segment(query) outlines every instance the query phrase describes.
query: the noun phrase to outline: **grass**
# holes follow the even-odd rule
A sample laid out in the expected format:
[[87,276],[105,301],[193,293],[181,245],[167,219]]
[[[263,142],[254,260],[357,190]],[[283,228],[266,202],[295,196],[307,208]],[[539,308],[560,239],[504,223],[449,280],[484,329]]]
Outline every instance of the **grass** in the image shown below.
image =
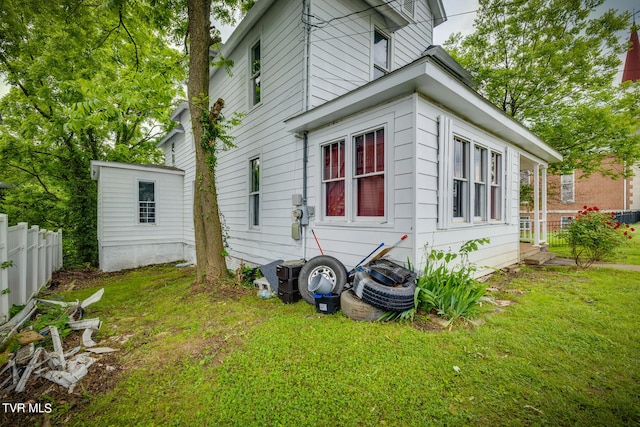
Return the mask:
[[[605,259],[601,262],[636,265],[640,265],[640,223],[636,223],[631,226],[635,229],[634,233],[629,230],[629,234],[632,235],[632,239],[629,239],[624,245],[620,247],[618,251]],[[548,249],[560,257],[572,258],[570,246],[564,245],[552,245]]]
[[515,276],[496,276],[486,285],[500,288],[499,298],[515,300],[515,304],[485,315],[483,326],[472,328],[456,325],[452,331],[434,332],[423,315],[414,323],[361,323],[340,315],[321,315],[303,301],[289,306],[276,299],[260,300],[253,291],[226,285],[217,293],[192,288],[193,271],[165,266],[155,266],[101,279],[83,289],[63,295],[66,300],[82,299],[104,285],[104,299],[90,307],[90,317],[100,316],[104,328],[93,338],[100,341],[112,336],[131,335],[117,356],[124,369],[110,392],[85,395],[84,404],[74,409],[63,401],[55,402],[51,425],[183,425],[268,426],[469,425],[631,425],[640,423],[640,331],[637,314],[640,310],[638,273],[597,269],[526,270]]

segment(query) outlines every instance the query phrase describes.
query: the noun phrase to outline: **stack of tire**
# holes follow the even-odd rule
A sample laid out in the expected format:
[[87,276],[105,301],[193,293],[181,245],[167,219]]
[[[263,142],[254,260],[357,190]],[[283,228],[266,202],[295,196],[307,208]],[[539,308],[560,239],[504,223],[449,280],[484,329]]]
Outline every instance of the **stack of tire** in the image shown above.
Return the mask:
[[303,299],[310,304],[315,305],[314,293],[308,288],[318,274],[322,275],[333,284],[331,293],[341,295],[340,302],[342,312],[348,317],[357,320],[376,320],[389,311],[401,312],[414,307],[415,282],[416,274],[399,265],[385,259],[376,260],[365,267],[359,268],[354,277],[352,290],[343,291],[348,279],[348,273],[344,265],[334,257],[322,255],[312,258],[301,268],[298,280],[300,293]]

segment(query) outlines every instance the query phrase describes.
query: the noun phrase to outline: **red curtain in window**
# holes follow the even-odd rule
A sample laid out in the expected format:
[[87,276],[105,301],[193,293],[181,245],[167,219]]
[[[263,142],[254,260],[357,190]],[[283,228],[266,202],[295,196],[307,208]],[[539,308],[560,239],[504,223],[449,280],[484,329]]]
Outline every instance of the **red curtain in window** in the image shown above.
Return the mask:
[[385,197],[384,192],[384,175],[376,175],[367,177],[359,178],[357,183],[358,187],[358,216],[384,216],[384,201]]
[[325,216],[345,216],[345,206],[344,202],[345,198],[345,185],[344,181],[335,181],[326,183],[326,209]]
[[[344,170],[345,166],[344,157],[344,141],[324,146],[324,163],[323,180],[327,181],[325,184],[325,216],[345,216],[345,191]],[[329,180],[337,180],[335,181],[328,181]]]

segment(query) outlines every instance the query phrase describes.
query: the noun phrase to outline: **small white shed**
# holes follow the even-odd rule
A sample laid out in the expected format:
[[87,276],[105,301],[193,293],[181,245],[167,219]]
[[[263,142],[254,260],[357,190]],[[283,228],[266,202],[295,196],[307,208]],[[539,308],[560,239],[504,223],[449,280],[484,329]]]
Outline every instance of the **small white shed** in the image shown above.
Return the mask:
[[91,177],[98,182],[98,236],[100,268],[104,271],[114,271],[157,263],[171,262],[185,259],[183,231],[184,226],[183,195],[184,172],[178,168],[155,165],[139,165],[111,162],[91,161]]

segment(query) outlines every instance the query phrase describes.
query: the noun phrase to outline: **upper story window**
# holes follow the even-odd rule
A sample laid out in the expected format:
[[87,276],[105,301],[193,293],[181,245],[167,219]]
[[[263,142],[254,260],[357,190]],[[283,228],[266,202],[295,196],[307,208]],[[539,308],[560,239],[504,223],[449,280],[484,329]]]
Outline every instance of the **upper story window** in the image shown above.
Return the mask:
[[373,62],[374,66],[373,73],[373,78],[376,79],[385,75],[390,71],[390,38],[378,30],[374,30],[373,51]]
[[575,203],[575,182],[574,173],[572,172],[571,174],[563,175],[561,177],[561,203]]
[[151,181],[138,181],[138,196],[139,223],[155,224],[156,220],[155,190],[155,183]]
[[261,102],[261,51],[260,40],[251,48],[250,61],[251,91],[251,106],[255,106]]
[[174,166],[175,166],[176,162],[175,151],[175,143],[171,143],[171,165]]
[[249,228],[254,229],[258,228],[260,224],[260,157],[250,159],[249,164]]

